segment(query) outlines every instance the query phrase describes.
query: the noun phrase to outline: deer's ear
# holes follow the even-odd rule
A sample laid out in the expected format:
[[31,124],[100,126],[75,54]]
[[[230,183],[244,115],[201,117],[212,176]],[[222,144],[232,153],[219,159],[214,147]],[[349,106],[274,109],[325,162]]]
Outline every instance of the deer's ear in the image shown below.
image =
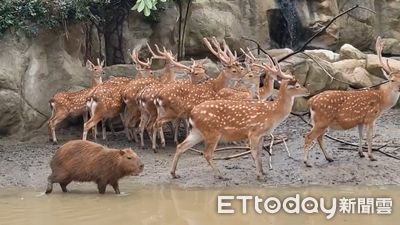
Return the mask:
[[86,64],[86,68],[91,71],[93,71],[93,63],[89,60],[87,60]]
[[105,60],[104,59],[101,63],[101,66],[104,67]]

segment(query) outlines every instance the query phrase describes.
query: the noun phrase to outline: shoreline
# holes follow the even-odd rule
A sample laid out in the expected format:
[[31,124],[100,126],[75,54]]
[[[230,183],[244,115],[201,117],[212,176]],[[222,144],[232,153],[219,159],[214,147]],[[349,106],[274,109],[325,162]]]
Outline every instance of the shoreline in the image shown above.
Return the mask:
[[[330,163],[326,161],[317,145],[310,151],[310,159],[313,164],[313,168],[306,168],[302,161],[304,140],[303,136],[310,130],[298,117],[291,116],[276,129],[273,135],[282,135],[288,137],[287,143],[293,157],[289,159],[282,144],[274,146],[272,161],[273,170],[268,170],[268,154],[264,150],[263,159],[263,164],[266,174],[261,182],[256,180],[254,163],[250,155],[234,159],[214,161],[228,181],[215,179],[211,169],[204,158],[197,153],[189,151],[182,155],[176,174],[182,175],[180,179],[172,179],[169,173],[175,148],[170,134],[166,134],[167,145],[166,149],[159,149],[157,154],[150,149],[139,149],[136,143],[127,142],[124,132],[118,132],[114,137],[111,132],[107,133],[108,141],[98,142],[113,148],[132,147],[142,159],[145,165],[143,173],[138,177],[126,177],[121,182],[126,182],[141,186],[159,186],[170,185],[183,188],[242,187],[250,188],[271,187],[282,187],[339,186],[365,185],[369,186],[400,185],[400,176],[398,172],[400,168],[400,161],[386,156],[378,152],[373,152],[378,161],[372,162],[365,158],[359,158],[355,147],[344,146],[337,142],[325,139],[329,154],[333,156],[334,162]],[[54,145],[49,142],[47,135],[39,135],[27,142],[18,142],[8,139],[0,139],[0,188],[23,188],[44,189],[47,181],[47,177],[50,173],[49,162],[54,153],[59,146],[67,141],[79,138],[80,134],[77,130],[58,130],[60,145]],[[400,145],[400,109],[392,109],[387,112],[377,121],[374,139],[373,143],[380,146],[388,143],[392,145]],[[354,143],[358,143],[358,135],[356,129],[345,131],[332,131],[328,133],[333,136]],[[226,156],[242,152],[244,150],[231,150],[216,153],[215,157]],[[396,148],[384,147],[382,151],[400,157],[400,153]],[[354,151],[339,149],[344,147],[354,149]],[[197,149],[202,150],[202,145],[197,145]],[[148,147],[149,141],[145,140]]]

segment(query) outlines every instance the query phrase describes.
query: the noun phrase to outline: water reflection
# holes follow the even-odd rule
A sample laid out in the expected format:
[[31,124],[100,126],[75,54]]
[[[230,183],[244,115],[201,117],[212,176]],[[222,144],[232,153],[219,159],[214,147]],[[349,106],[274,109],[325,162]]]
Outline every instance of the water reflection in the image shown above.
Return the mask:
[[[312,187],[296,188],[282,187],[260,188],[249,188],[245,187],[233,188],[183,189],[171,186],[162,186],[144,187],[122,182],[121,186],[126,192],[121,195],[114,195],[111,189],[104,195],[99,195],[93,185],[85,184],[71,185],[71,193],[63,194],[57,187],[52,195],[46,195],[27,189],[10,189],[0,190],[0,224],[31,224],[35,225],[58,224],[94,224],[98,225],[109,224],[172,224],[176,225],[183,224],[197,225],[204,224],[283,224],[392,224],[400,219],[400,215],[396,209],[396,202],[400,200],[400,187]],[[273,215],[264,213],[260,215],[254,212],[253,206],[249,206],[249,213],[245,215],[241,214],[238,202],[234,202],[233,207],[237,212],[233,215],[222,215],[217,213],[217,195],[223,195],[234,194],[268,196],[274,196],[282,199],[288,196],[293,196],[298,193],[303,196],[323,197],[327,198],[336,197],[393,197],[393,211],[391,215],[344,215],[337,213],[333,219],[327,221],[323,213],[310,215],[302,213],[298,215],[289,215],[282,212]]]

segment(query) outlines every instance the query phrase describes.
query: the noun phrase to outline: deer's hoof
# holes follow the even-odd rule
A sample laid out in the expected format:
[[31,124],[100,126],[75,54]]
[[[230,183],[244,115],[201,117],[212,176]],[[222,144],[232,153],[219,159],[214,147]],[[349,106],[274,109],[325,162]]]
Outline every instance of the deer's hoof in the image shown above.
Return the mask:
[[304,161],[304,163],[306,166],[307,167],[311,168],[312,166],[308,161]]
[[372,156],[369,156],[370,161],[377,161],[377,159]]
[[334,160],[332,158],[328,157],[325,159],[329,162],[333,162]]
[[258,174],[256,178],[257,181],[265,181],[264,176],[259,174]]
[[171,175],[173,179],[179,179],[180,177],[180,176],[175,174],[175,172],[171,172]]
[[229,181],[230,179],[226,177],[224,177],[221,175],[217,175],[216,178],[222,181]]
[[360,158],[364,158],[366,156],[361,152],[359,152],[359,156]]

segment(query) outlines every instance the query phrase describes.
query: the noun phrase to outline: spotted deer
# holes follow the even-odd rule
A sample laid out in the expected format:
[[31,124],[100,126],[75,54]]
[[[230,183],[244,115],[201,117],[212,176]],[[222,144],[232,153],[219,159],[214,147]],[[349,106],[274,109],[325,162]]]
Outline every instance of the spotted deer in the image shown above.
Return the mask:
[[54,95],[49,102],[52,113],[51,117],[49,118],[48,125],[49,134],[51,136],[53,143],[57,144],[57,139],[55,131],[57,125],[69,116],[79,116],[83,115],[84,122],[88,121],[88,114],[86,106],[86,100],[102,82],[102,78],[103,72],[104,61],[100,62],[99,58],[97,61],[98,65],[94,65],[91,61],[87,60],[86,67],[91,73],[91,87],[83,89],[79,91],[73,92],[59,92]]
[[[123,121],[122,111],[123,112],[122,92],[125,88],[125,85],[133,79],[126,77],[112,77],[101,85],[96,88],[93,92],[86,100],[86,104],[89,109],[91,116],[91,118],[86,122],[84,124],[82,139],[85,140],[87,139],[87,133],[91,128],[96,127],[99,122],[102,121],[102,139],[106,141],[106,137],[105,120],[120,116]],[[95,135],[95,142],[97,137]]]
[[[151,85],[151,89],[149,89],[150,95],[155,95],[159,90],[159,86],[163,86],[165,84],[175,80],[176,76],[176,66],[172,63],[175,59],[172,53],[173,52],[169,52],[164,48],[162,52],[156,44],[155,46],[158,54],[157,55],[147,43],[148,49],[152,55],[152,59],[161,59],[166,61],[166,65],[163,74],[159,77],[147,76],[131,81],[127,86],[123,93],[123,99],[126,105],[125,110],[126,117],[125,120],[125,124],[128,128],[130,135],[137,139],[136,134],[136,128],[139,124],[140,119],[141,115],[137,99],[138,95],[142,90]],[[163,136],[161,136],[162,142],[164,141]],[[144,63],[139,63],[142,65]]]
[[154,129],[159,129],[164,123],[178,119],[187,119],[193,107],[205,101],[214,99],[218,91],[225,87],[229,86],[232,80],[238,80],[242,78],[246,71],[237,61],[237,57],[233,54],[225,42],[223,42],[223,50],[215,38],[211,39],[211,43],[208,39],[204,38],[204,42],[213,54],[218,57],[224,66],[222,70],[216,79],[210,79],[198,84],[189,83],[184,85],[174,85],[164,88],[158,93],[156,98],[157,114],[157,118],[154,124]]
[[140,114],[136,100],[136,94],[146,86],[156,81],[151,68],[152,58],[148,58],[146,62],[139,59],[139,54],[135,49],[130,54],[132,61],[136,68],[137,72],[135,79],[131,81],[126,85],[125,89],[122,94],[123,100],[125,105],[124,112],[124,125],[126,134],[129,140],[133,139],[138,143],[138,139],[136,133],[134,130],[138,123],[140,118]]
[[311,121],[313,126],[311,131],[305,136],[304,155],[304,162],[307,167],[311,167],[309,160],[309,153],[312,143],[316,139],[326,159],[330,162],[334,161],[327,153],[323,141],[323,136],[328,128],[341,130],[345,130],[353,128],[357,126],[359,135],[359,146],[358,153],[360,157],[364,157],[362,145],[363,131],[365,126],[367,130],[368,156],[371,161],[376,161],[372,154],[372,148],[373,130],[377,119],[382,113],[395,105],[399,98],[400,84],[400,71],[395,71],[390,68],[387,61],[385,63],[382,57],[382,44],[380,36],[376,41],[376,51],[383,71],[387,74],[388,82],[382,84],[376,87],[359,90],[343,91],[325,91],[309,99],[308,103],[310,111]]
[[[188,78],[184,79],[176,80],[175,82],[165,83],[155,83],[143,89],[138,96],[139,107],[141,116],[139,128],[140,130],[141,146],[144,147],[144,140],[143,138],[144,130],[147,129],[150,135],[152,143],[152,149],[156,152],[157,145],[156,144],[156,138],[157,130],[153,129],[154,124],[157,118],[157,109],[154,101],[157,94],[164,89],[169,90],[174,86],[184,86],[190,84],[196,84],[204,80],[208,79],[208,75],[205,73],[205,69],[203,67],[205,60],[203,60],[198,63],[192,59],[192,66],[187,66],[180,63],[171,58],[171,62],[178,68],[182,68],[188,72]],[[179,121],[174,121],[174,140],[177,141],[178,128],[179,126]],[[157,131],[160,133],[161,141],[161,145],[165,148],[165,141],[164,136],[161,129]]]
[[189,121],[192,127],[188,137],[180,144],[177,147],[173,162],[171,174],[174,179],[179,177],[176,173],[177,164],[180,157],[185,151],[203,140],[205,145],[204,154],[205,159],[212,168],[216,178],[222,178],[222,175],[213,162],[213,154],[220,139],[228,141],[235,141],[248,139],[250,145],[251,153],[256,165],[256,171],[257,179],[261,179],[263,173],[261,158],[261,141],[263,136],[271,134],[278,125],[287,118],[291,111],[295,96],[296,97],[309,95],[308,89],[299,85],[296,81],[282,80],[277,99],[271,102],[257,101],[241,101],[223,100],[207,101],[196,106],[192,109]]
[[[261,101],[264,101],[268,99],[272,96],[274,88],[274,80],[283,79],[287,79],[291,80],[295,78],[290,74],[286,72],[283,72],[279,64],[276,59],[268,54],[266,54],[269,65],[265,63],[260,63],[259,60],[252,53],[249,48],[247,53],[241,48],[242,53],[246,56],[246,65],[254,72],[255,78],[259,74],[264,73],[263,86],[255,93],[259,95],[255,98]],[[269,168],[272,169],[272,154],[274,141],[275,137],[271,132],[271,139],[269,149]],[[291,156],[290,152],[286,145],[285,139],[282,139],[289,157]]]
[[[247,53],[242,49],[241,50],[245,57],[245,64],[249,72],[241,79],[237,83],[233,88],[224,88],[219,91],[215,99],[226,100],[238,100],[251,99],[266,100],[272,95],[274,87],[273,88],[274,80],[278,80],[278,76],[281,79],[293,79],[293,76],[289,74],[282,71],[279,65],[275,59],[269,55],[267,55],[267,59],[271,65],[264,63],[260,63],[258,59],[253,55],[249,49]],[[260,81],[262,74],[264,78],[262,83],[264,85],[260,88]]]

